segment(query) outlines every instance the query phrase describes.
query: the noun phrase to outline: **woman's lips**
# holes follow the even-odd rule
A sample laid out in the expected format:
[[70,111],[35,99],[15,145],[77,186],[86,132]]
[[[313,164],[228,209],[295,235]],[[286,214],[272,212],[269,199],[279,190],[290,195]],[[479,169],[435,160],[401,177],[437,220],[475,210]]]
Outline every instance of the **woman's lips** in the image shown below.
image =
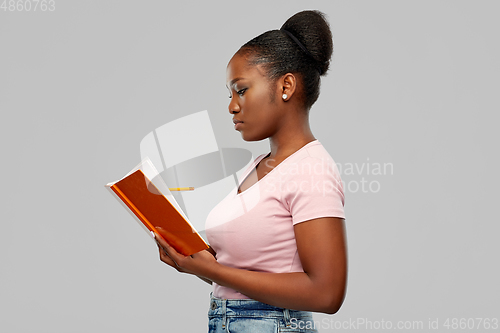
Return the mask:
[[239,120],[235,119],[233,119],[233,123],[235,124],[234,127],[236,130],[242,126],[243,122]]

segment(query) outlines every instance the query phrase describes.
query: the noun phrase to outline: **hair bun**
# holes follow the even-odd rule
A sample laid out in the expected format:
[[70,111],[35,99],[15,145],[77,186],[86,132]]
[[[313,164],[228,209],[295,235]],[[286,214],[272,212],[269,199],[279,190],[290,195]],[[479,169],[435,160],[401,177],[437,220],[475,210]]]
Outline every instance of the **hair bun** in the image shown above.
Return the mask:
[[292,34],[307,50],[310,55],[315,59],[319,70],[322,76],[328,71],[330,64],[330,60],[333,53],[333,39],[330,27],[323,13],[315,10],[313,11],[310,10],[297,13],[288,19],[282,26],[280,30],[285,30]]

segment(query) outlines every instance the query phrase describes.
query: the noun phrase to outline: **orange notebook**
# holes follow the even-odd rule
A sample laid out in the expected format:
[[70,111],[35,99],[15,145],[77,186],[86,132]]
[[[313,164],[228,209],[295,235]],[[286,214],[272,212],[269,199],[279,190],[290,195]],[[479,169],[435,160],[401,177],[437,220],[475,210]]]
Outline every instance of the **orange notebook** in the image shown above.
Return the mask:
[[193,227],[184,213],[171,194],[149,159],[145,159],[141,164],[120,180],[106,185],[130,210],[139,220],[144,227],[149,231],[154,231],[161,236],[173,247],[180,253],[186,255],[190,255],[205,249],[210,248],[203,239]]

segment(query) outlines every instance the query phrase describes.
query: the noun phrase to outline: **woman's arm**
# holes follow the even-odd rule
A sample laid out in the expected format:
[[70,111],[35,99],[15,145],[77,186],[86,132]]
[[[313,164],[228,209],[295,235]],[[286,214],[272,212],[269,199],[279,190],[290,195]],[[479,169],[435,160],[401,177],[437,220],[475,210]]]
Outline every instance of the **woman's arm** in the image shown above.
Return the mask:
[[347,256],[344,219],[331,217],[310,220],[296,224],[294,228],[298,252],[304,272],[286,273],[268,273],[251,271],[229,267],[218,263],[213,256],[206,251],[202,251],[191,256],[184,256],[178,253],[162,240],[158,241],[168,254],[167,258],[160,259],[173,267],[180,267],[183,271],[203,277],[219,284],[236,290],[251,298],[271,305],[299,310],[322,312],[331,314],[337,312],[343,302],[346,289],[347,277]]

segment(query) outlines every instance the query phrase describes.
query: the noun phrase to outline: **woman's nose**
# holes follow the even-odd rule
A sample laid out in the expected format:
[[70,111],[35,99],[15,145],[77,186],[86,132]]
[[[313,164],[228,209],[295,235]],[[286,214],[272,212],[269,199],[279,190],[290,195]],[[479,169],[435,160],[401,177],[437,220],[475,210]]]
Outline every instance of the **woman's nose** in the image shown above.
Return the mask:
[[228,109],[230,113],[231,114],[239,112],[240,110],[239,104],[236,102],[234,98],[231,98],[230,102],[228,106]]

